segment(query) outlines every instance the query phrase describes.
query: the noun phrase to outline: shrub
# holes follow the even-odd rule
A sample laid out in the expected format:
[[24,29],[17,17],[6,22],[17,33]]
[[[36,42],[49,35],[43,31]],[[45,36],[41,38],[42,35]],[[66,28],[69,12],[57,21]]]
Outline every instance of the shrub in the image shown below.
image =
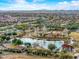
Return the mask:
[[24,44],[27,48],[31,47],[31,43],[24,43]]
[[48,47],[48,49],[52,50],[51,51],[55,49],[57,47],[53,44],[49,44]]
[[24,43],[19,39],[14,39],[13,41],[12,39],[12,44],[15,45],[20,45]]
[[32,55],[45,56],[52,56],[52,54],[50,50],[42,49],[32,48],[28,48],[27,51],[28,54]]
[[73,55],[72,54],[67,52],[68,53],[61,53],[60,55],[60,59],[73,59]]

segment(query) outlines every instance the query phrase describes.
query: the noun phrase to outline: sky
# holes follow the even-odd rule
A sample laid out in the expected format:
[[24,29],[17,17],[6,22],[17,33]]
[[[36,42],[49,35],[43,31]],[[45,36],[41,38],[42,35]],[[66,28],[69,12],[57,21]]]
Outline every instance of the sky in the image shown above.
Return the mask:
[[79,10],[79,0],[0,0],[0,10]]

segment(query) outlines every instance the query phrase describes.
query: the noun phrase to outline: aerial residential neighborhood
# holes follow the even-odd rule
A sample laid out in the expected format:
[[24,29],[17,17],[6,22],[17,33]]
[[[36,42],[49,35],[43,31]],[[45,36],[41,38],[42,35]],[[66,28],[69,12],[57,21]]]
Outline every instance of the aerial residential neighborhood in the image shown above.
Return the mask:
[[77,0],[0,0],[0,59],[79,59],[79,1]]
[[[24,54],[24,56],[26,55],[30,55],[24,58],[26,58],[30,56],[31,57],[37,56],[38,59],[38,57],[42,58],[45,57],[43,58],[53,59],[51,58],[56,59],[54,58],[60,59],[64,59],[62,58],[69,59],[74,59],[75,57],[78,58],[79,42],[79,31],[78,33],[79,27],[79,23],[78,19],[79,13],[76,13],[76,11],[73,11],[72,14],[67,12],[72,12],[70,11],[65,11],[63,10],[62,12],[52,11],[47,11],[47,13],[44,13],[41,9],[40,13],[38,10],[38,13],[35,13],[35,11],[31,11],[31,13],[26,13],[29,11],[24,12],[25,11],[20,11],[21,13],[19,14],[17,13],[15,14],[16,11],[14,12],[9,11],[3,12],[3,15],[1,11],[0,22],[0,43],[1,41],[0,45],[1,49],[0,47],[0,54],[2,55],[6,55],[5,58],[7,55],[5,54],[13,54],[11,55],[17,54],[18,58],[17,56],[18,59],[19,55]],[[76,20],[75,22],[73,19],[73,18]],[[23,13],[25,14],[23,15],[22,12]],[[23,16],[25,15],[26,15],[28,16]],[[34,15],[37,14],[36,16]],[[75,16],[74,14],[75,12]],[[12,13],[9,13],[10,12]],[[59,15],[60,14],[62,15]],[[68,57],[65,57],[66,56]]]

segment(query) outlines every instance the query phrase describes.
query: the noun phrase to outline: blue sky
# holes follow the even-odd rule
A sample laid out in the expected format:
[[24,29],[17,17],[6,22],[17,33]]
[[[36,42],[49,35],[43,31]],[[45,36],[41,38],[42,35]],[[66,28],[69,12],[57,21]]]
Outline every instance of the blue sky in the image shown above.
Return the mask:
[[44,9],[49,10],[79,10],[79,0],[0,0],[0,10],[40,10]]

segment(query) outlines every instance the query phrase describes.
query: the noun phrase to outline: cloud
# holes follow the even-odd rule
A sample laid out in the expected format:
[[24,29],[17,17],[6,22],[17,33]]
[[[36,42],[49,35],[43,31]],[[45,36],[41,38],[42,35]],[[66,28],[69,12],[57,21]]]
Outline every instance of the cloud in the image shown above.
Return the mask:
[[15,3],[18,4],[25,4],[26,2],[26,0],[15,0]]
[[73,1],[69,2],[63,1],[65,2],[59,2],[57,5],[59,9],[65,9],[63,10],[67,9],[67,10],[71,9],[75,10],[79,9],[79,1]]
[[33,2],[44,2],[46,0],[33,0]]
[[[51,4],[40,3],[42,4],[31,2],[33,3],[30,3],[26,0],[13,0],[16,2],[12,4],[7,4],[6,7],[0,7],[0,10],[39,10],[43,9],[52,10],[71,10],[69,9],[74,10],[79,10],[79,1],[74,1],[66,2],[68,1],[59,2],[55,4],[49,5]],[[36,0],[35,2],[40,1],[40,0]],[[43,0],[41,0],[41,1],[45,1]]]
[[50,9],[48,8],[50,7],[45,4],[40,4],[30,3],[32,4],[29,3],[25,0],[15,0],[15,3],[13,4],[11,4],[4,8],[5,7],[1,8],[0,9],[3,10],[33,10],[46,9]]

